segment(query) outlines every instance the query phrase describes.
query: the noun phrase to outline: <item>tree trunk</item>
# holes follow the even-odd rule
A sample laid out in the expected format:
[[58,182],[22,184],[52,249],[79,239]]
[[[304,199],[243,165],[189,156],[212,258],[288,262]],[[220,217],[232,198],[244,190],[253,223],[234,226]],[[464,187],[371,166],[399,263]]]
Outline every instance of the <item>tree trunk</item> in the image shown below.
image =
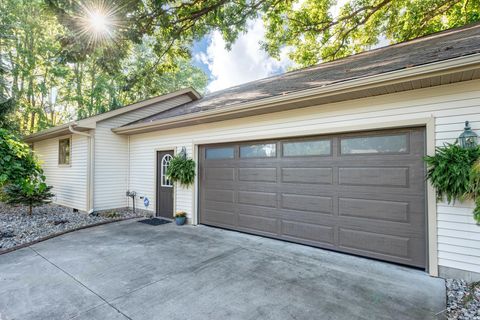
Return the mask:
[[31,216],[33,212],[33,207],[31,203],[29,206],[29,215]]

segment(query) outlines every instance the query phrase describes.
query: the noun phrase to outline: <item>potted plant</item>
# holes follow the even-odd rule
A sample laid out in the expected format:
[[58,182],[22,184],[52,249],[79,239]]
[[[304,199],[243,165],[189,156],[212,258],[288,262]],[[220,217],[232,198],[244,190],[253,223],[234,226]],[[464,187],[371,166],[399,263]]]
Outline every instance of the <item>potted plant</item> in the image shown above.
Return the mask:
[[184,225],[186,220],[186,212],[184,211],[177,211],[174,215],[176,225]]

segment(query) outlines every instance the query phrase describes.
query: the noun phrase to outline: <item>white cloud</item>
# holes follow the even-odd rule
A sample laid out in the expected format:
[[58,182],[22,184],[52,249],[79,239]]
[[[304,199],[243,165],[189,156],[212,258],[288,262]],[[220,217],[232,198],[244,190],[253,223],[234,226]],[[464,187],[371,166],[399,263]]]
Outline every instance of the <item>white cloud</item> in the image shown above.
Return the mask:
[[206,89],[211,92],[230,87],[247,82],[283,72],[290,66],[294,64],[287,58],[287,49],[283,50],[279,61],[271,57],[260,48],[259,42],[264,38],[265,30],[261,18],[249,23],[247,33],[241,35],[232,46],[229,52],[225,47],[225,42],[218,30],[212,33],[206,52],[197,53],[194,58],[206,65],[212,74],[213,79]]

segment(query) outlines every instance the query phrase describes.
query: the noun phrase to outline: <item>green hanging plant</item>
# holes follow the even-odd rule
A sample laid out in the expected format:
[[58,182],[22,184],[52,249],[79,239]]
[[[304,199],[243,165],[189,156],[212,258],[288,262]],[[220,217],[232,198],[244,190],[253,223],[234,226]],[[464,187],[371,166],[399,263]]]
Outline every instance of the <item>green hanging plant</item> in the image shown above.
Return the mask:
[[196,165],[194,160],[188,159],[185,155],[181,154],[172,158],[170,162],[167,170],[166,175],[168,179],[175,183],[175,182],[185,187],[187,187],[194,183],[195,177],[195,169]]
[[427,173],[427,177],[436,189],[438,200],[445,199],[450,203],[459,200],[471,199],[475,201],[476,205],[474,212],[474,218],[480,224],[480,165],[478,162],[480,158],[480,147],[468,148],[463,148],[456,144],[445,144],[444,146],[436,148],[436,154],[433,156],[426,156],[424,159],[428,168]]
[[471,185],[471,189],[469,193],[469,197],[475,200],[475,204],[476,206],[473,213],[474,214],[474,218],[480,225],[480,159],[476,161],[476,163],[472,166]]

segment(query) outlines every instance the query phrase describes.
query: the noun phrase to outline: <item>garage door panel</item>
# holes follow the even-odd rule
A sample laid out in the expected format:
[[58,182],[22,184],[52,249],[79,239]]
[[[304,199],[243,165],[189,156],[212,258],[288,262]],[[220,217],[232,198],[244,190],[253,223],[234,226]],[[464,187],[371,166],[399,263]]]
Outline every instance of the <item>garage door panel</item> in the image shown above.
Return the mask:
[[265,217],[269,218],[280,219],[281,215],[277,208],[273,207],[266,207],[251,205],[241,204],[237,204],[235,208],[236,208],[236,212],[239,214],[247,215],[251,215]]
[[410,187],[381,186],[361,185],[334,185],[331,187],[331,191],[343,195],[348,195],[352,197],[357,197],[357,195],[378,195],[384,197],[387,199],[402,199],[403,196],[408,196],[413,197],[417,199],[423,198],[424,188]]
[[217,189],[206,189],[205,192],[205,200],[209,201],[224,202],[230,203],[230,206],[234,201],[234,192],[233,190]]
[[230,181],[234,181],[235,174],[235,169],[233,168],[210,167],[209,167],[205,168],[205,172],[204,174],[205,180],[209,181],[224,180]]
[[211,189],[213,193],[219,190],[230,192],[235,192],[236,186],[235,182],[233,181],[215,181],[211,180],[209,181],[205,181],[201,180],[200,183],[201,183],[203,187],[203,191],[202,196],[205,198],[207,191],[208,193]]
[[338,225],[347,228],[354,229],[367,232],[374,232],[387,233],[393,235],[402,235],[409,238],[414,238],[423,237],[424,233],[423,229],[417,227],[420,222],[421,225],[422,221],[415,221],[417,220],[421,220],[415,217],[407,222],[403,222],[391,221],[375,219],[354,217],[344,216],[335,216],[337,220]]
[[316,242],[324,243],[334,245],[334,227],[330,226],[309,224],[292,221],[282,221],[282,235],[291,240],[297,241],[308,240]]
[[277,168],[266,167],[268,168],[238,168],[238,180],[242,181],[251,182],[277,182]]
[[216,225],[231,226],[235,226],[236,224],[236,215],[231,211],[218,211],[206,209],[204,209],[204,216],[205,216],[202,222],[208,224]]
[[329,184],[329,185],[333,183],[333,168],[282,168],[281,173],[282,174],[281,181],[285,183],[291,183],[314,184]]
[[217,201],[207,201],[205,207],[206,210],[211,211],[231,212],[232,212],[233,204],[233,203]]
[[409,168],[403,167],[341,167],[339,170],[339,185],[371,186],[392,187],[408,187]]
[[407,202],[388,201],[380,200],[345,198],[339,198],[339,215],[382,220],[404,222],[408,222],[409,208],[409,203]]
[[277,205],[277,194],[275,193],[260,192],[252,191],[238,191],[238,204],[246,204],[258,206],[268,207],[275,208]]
[[238,225],[239,227],[251,230],[256,230],[273,234],[276,234],[278,229],[278,220],[274,218],[265,217],[254,215],[238,214]]
[[[328,137],[287,139],[267,142],[276,145],[276,157],[240,159],[237,152],[234,159],[216,161],[205,161],[203,157],[206,146],[200,147],[200,222],[250,233],[267,236],[414,266],[425,267],[426,261],[425,167],[422,158],[425,153],[425,128],[415,128],[369,132],[356,134],[352,133]],[[311,148],[302,154],[301,146],[312,146],[312,144],[296,144],[287,157],[283,156],[282,146],[284,142],[317,140],[328,139],[331,143],[330,154],[313,156]],[[242,145],[257,145],[263,142],[239,143],[224,144],[236,150]],[[341,141],[345,138],[352,138],[346,150],[349,154],[342,154]],[[371,141],[380,141],[378,146]],[[367,152],[362,155],[355,152]],[[372,139],[367,137],[381,137]]]
[[396,257],[407,258],[409,254],[409,238],[403,237],[393,236],[389,234],[385,234],[368,232],[348,229],[344,228],[339,228],[339,245],[345,248],[358,249],[368,253],[368,255],[387,254]]
[[247,191],[255,192],[276,193],[277,193],[279,189],[279,185],[276,183],[268,182],[261,182],[257,183],[247,182],[237,181],[236,188],[238,192],[244,191],[249,192]]
[[333,214],[333,197],[319,196],[304,195],[294,194],[282,194],[281,199],[281,208],[286,209],[292,209],[302,211],[306,211]]

